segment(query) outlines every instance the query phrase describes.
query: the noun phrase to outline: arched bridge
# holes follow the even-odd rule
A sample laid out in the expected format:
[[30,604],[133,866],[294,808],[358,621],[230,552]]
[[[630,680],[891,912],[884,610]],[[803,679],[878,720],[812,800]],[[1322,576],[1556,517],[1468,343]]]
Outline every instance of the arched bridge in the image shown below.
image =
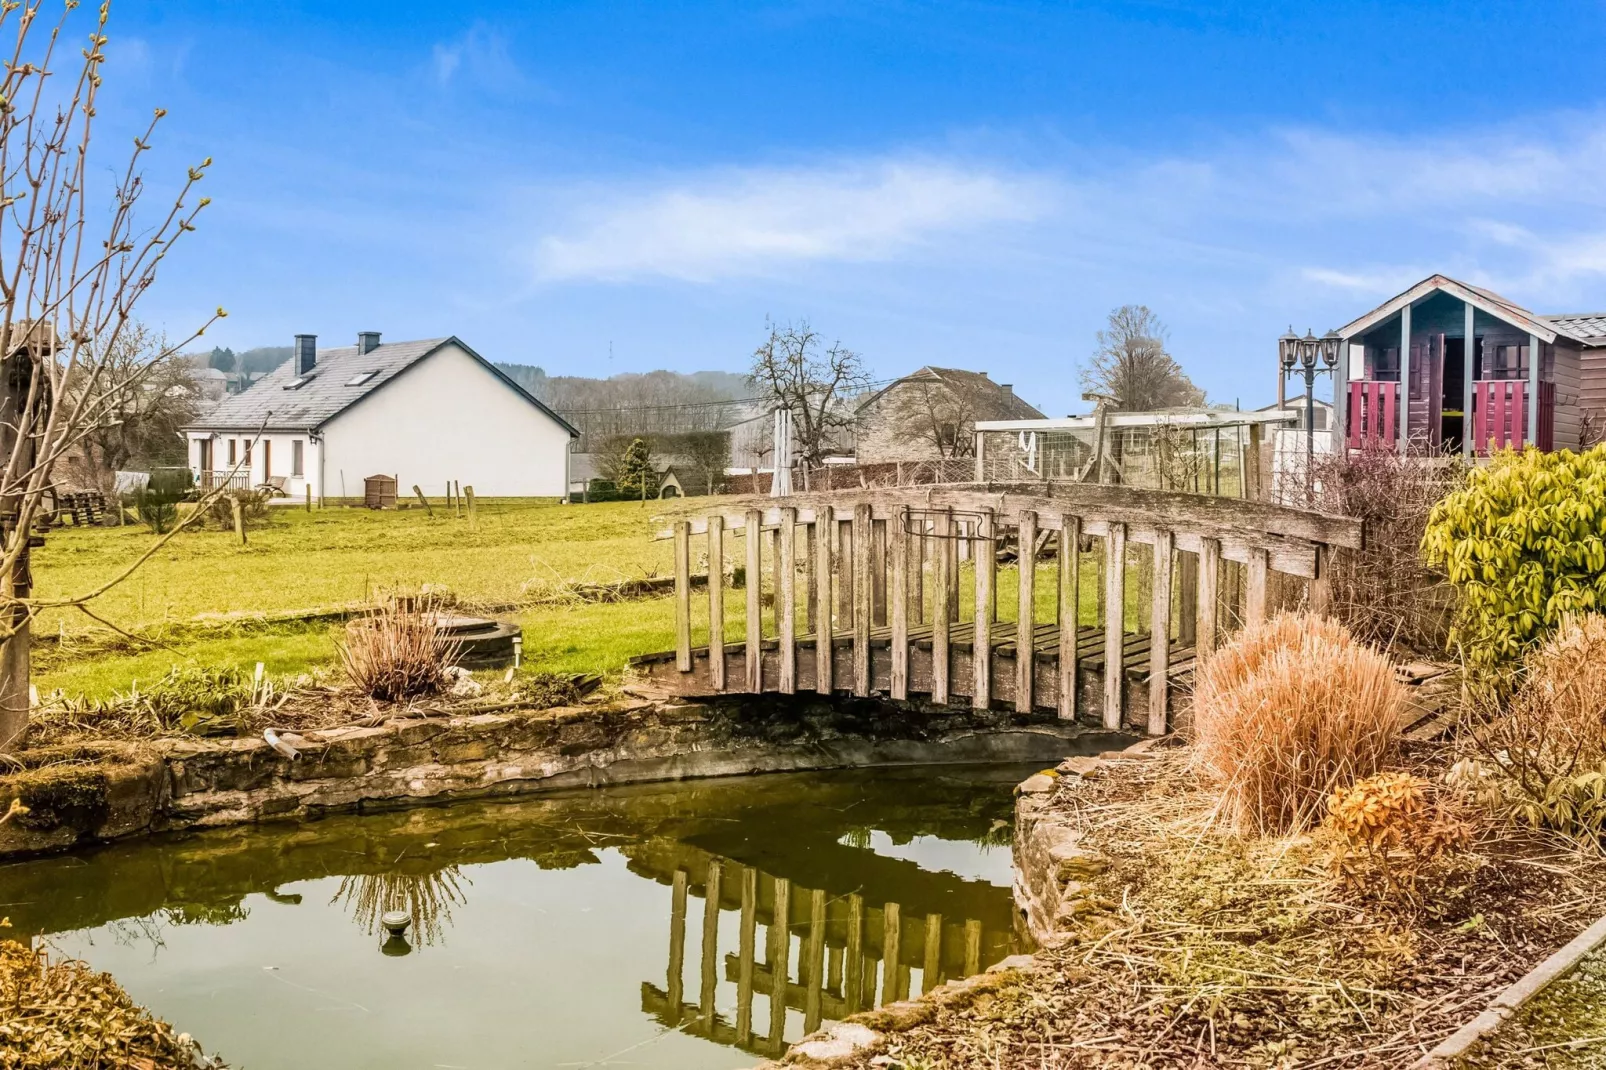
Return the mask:
[[[1364,545],[1361,521],[1253,501],[1099,485],[1032,483],[947,485],[807,493],[785,498],[708,499],[703,514],[677,520],[658,536],[675,540],[676,650],[636,658],[634,664],[659,686],[686,697],[745,692],[849,694],[1037,712],[1162,733],[1169,726],[1176,683],[1229,632],[1281,605],[1303,602],[1320,611],[1330,600],[1328,572],[1333,552]],[[707,599],[692,597],[692,556],[699,543],[707,548]],[[746,587],[741,624],[726,620],[730,585]],[[730,536],[744,543],[735,555]]]

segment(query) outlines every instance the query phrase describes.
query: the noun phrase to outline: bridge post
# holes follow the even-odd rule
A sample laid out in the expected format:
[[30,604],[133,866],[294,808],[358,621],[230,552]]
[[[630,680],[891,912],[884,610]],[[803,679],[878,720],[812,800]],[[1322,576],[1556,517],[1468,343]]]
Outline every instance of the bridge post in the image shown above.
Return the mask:
[[1080,563],[1081,517],[1067,514],[1060,517],[1059,550],[1058,634],[1059,672],[1058,717],[1063,720],[1074,720],[1076,716],[1077,690],[1077,656],[1079,632]]
[[1169,654],[1174,534],[1168,530],[1158,530],[1155,535],[1150,630],[1150,659],[1148,735],[1163,735],[1167,729],[1169,685]]
[[949,701],[950,641],[950,615],[947,596],[952,566],[952,520],[948,510],[939,513],[934,525],[936,542],[935,559],[932,654],[932,702],[944,706]]
[[750,1043],[752,1035],[752,1008],[756,927],[758,870],[751,866],[742,866],[742,873],[738,963],[738,985],[736,1023],[736,1037],[738,1045]]
[[850,585],[852,606],[854,694],[860,697],[868,696],[871,689],[871,630],[872,618],[870,573],[871,543],[871,507],[868,502],[855,505],[851,531],[852,560],[845,566],[851,574]]
[[767,1040],[778,1050],[783,1050],[787,1008],[786,1003],[787,988],[790,972],[790,883],[786,878],[775,877],[774,884],[772,918],[767,933],[766,964],[771,972],[770,1013],[770,1032]]
[[778,538],[779,565],[775,581],[776,592],[779,657],[779,690],[785,694],[794,694],[796,690],[796,570],[795,565],[796,543],[796,508],[784,506],[780,511]]
[[802,949],[804,957],[800,972],[805,987],[804,1004],[804,1033],[812,1033],[819,1027],[822,1016],[822,1001],[824,982],[824,954],[826,939],[826,892],[822,889],[812,889],[810,897],[810,918],[808,934]]
[[1120,730],[1124,692],[1124,630],[1125,566],[1127,532],[1125,523],[1110,521],[1106,538],[1105,598],[1104,693],[1103,723],[1106,729]]
[[849,894],[848,899],[848,915],[845,954],[844,998],[846,1009],[851,1013],[865,1009],[862,994],[865,978],[863,945],[864,927],[864,901],[860,894]]
[[699,1014],[703,1028],[711,1035],[715,1016],[715,998],[719,976],[718,971],[718,932],[721,903],[722,863],[716,859],[709,861],[706,876],[700,965]]
[[727,682],[726,678],[724,648],[724,565],[723,549],[724,517],[718,514],[707,517],[709,617],[709,642],[708,649],[710,684],[715,691],[725,691]]
[[998,520],[991,510],[983,510],[976,532],[977,552],[974,571],[975,584],[972,708],[984,711],[990,707],[992,692],[991,654],[992,646],[992,609],[995,604],[996,558],[992,541],[998,531]]
[[1248,625],[1258,624],[1266,620],[1268,604],[1269,552],[1263,547],[1251,547],[1249,554],[1249,562],[1246,597],[1245,620]]
[[815,571],[816,589],[815,629],[816,678],[815,687],[816,693],[829,695],[833,692],[832,599],[833,551],[837,533],[832,507],[825,504],[816,510],[815,528],[816,540]]
[[676,668],[683,673],[690,673],[693,669],[691,640],[690,599],[690,522],[682,519],[674,524],[674,555],[676,606]]
[[1016,711],[1028,714],[1032,711],[1035,661],[1034,639],[1035,627],[1035,572],[1037,548],[1037,513],[1029,510],[1021,513],[1018,524],[1018,604],[1016,634]]
[[1206,537],[1201,539],[1198,570],[1197,629],[1195,643],[1196,657],[1206,657],[1213,653],[1218,642],[1219,630],[1220,578],[1222,559],[1221,545],[1218,539]]
[[1316,544],[1316,576],[1310,580],[1308,592],[1309,607],[1313,613],[1325,615],[1331,612],[1333,593],[1330,571],[1334,550],[1325,544]]
[[887,535],[890,541],[891,570],[890,641],[891,670],[890,695],[893,700],[902,701],[908,699],[909,669],[909,589],[911,581],[909,573],[910,536],[907,531],[908,517],[907,507],[897,506],[887,524]]
[[746,540],[746,623],[744,635],[745,643],[745,683],[748,693],[759,693],[763,691],[762,662],[763,615],[762,609],[763,539],[762,512],[751,508],[746,514],[744,524]]

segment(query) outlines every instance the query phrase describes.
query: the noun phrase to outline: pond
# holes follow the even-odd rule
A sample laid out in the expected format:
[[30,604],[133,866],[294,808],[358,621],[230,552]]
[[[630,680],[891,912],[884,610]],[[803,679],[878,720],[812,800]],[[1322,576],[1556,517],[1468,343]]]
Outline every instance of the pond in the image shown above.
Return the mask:
[[[1012,786],[1034,769],[947,767],[796,774],[635,787],[326,819],[301,825],[247,827],[145,841],[0,867],[0,910],[20,939],[35,936],[116,976],[132,996],[240,1068],[457,1068],[637,1066],[726,1069],[772,1057],[819,1024],[976,972],[1020,949],[1011,897]],[[379,921],[388,910],[409,916],[404,938],[389,938]]]

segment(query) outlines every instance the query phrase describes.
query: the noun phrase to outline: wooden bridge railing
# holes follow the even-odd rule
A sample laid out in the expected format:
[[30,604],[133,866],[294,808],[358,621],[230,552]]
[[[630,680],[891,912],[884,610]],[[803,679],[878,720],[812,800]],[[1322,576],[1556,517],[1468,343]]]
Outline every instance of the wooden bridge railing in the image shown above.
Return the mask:
[[[1105,728],[1121,729],[1124,710],[1153,734],[1167,730],[1171,677],[1214,648],[1225,628],[1265,617],[1274,573],[1309,581],[1304,597],[1319,610],[1330,597],[1325,581],[1332,551],[1362,546],[1361,521],[1250,501],[1092,485],[1019,484],[884,488],[712,503],[706,516],[678,520],[658,537],[675,540],[676,644],[671,673],[668,652],[636,660],[681,693],[840,691],[905,700],[918,693],[941,705],[965,695],[976,709],[1007,702],[1023,714],[1044,707],[1067,719],[1098,707]],[[725,621],[727,534],[745,535],[745,629],[739,648],[730,642]],[[707,538],[708,640],[706,648],[692,649],[691,553],[694,535]],[[1150,547],[1148,629],[1128,619],[1130,546]],[[999,548],[1017,547],[1017,606],[1013,622],[999,618],[996,593]],[[1038,565],[1051,552],[1057,563],[1054,623],[1036,621]],[[1092,548],[1100,621],[1092,628],[1082,626],[1083,559]],[[1126,710],[1128,676],[1147,666],[1147,713]],[[974,611],[966,622],[960,612],[961,560],[970,558]],[[770,559],[771,628],[765,631],[765,557]],[[1093,670],[1102,676],[1098,691],[1086,692]]]

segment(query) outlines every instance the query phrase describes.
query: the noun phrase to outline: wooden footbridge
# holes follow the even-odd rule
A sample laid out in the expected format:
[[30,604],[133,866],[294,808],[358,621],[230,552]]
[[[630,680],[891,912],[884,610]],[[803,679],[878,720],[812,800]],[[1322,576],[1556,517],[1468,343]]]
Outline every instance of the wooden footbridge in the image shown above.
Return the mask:
[[[1246,500],[1085,484],[1035,483],[861,489],[772,498],[710,500],[705,515],[677,520],[658,537],[675,540],[676,650],[634,659],[636,666],[666,691],[687,696],[772,692],[872,696],[1087,718],[1112,729],[1135,726],[1157,735],[1167,730],[1176,683],[1231,630],[1263,617],[1275,607],[1303,602],[1320,611],[1329,601],[1328,571],[1333,552],[1362,547],[1361,521]],[[692,553],[699,538],[707,547],[707,617],[693,622]],[[740,632],[726,625],[727,584],[745,585],[745,613]],[[745,538],[738,580],[726,536]],[[1000,589],[1011,586],[1013,606],[1000,614]]]

